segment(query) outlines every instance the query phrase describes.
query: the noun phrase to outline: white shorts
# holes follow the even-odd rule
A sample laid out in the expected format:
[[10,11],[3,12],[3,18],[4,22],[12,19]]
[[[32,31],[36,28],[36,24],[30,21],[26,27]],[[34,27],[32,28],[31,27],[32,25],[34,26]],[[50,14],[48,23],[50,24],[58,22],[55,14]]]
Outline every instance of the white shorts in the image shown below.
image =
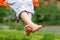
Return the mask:
[[5,0],[8,4],[9,2],[9,6],[16,12],[16,16],[19,17],[19,14],[23,11],[32,12],[30,13],[34,14],[34,9],[33,5],[32,0]]

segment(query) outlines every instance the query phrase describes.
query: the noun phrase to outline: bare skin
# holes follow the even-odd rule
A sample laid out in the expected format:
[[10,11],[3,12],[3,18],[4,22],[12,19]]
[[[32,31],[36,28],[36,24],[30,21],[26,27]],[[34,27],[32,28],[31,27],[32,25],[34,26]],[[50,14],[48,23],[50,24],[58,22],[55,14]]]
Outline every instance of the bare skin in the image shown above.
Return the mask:
[[32,20],[32,14],[31,13],[23,12],[22,12],[20,16],[23,21],[25,22],[27,26],[25,26],[26,32],[28,36],[31,32],[34,32],[38,30],[42,27],[42,25],[38,25],[33,22],[32,22],[31,18]]

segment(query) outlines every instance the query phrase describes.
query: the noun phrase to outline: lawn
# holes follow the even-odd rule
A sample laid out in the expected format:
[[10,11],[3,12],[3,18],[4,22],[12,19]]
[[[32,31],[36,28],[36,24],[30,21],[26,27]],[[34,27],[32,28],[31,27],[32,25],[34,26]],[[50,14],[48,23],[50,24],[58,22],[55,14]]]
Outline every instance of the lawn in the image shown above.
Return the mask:
[[33,33],[29,36],[26,36],[23,30],[0,30],[0,40],[60,40],[60,34],[59,33],[51,32],[40,32],[40,31]]

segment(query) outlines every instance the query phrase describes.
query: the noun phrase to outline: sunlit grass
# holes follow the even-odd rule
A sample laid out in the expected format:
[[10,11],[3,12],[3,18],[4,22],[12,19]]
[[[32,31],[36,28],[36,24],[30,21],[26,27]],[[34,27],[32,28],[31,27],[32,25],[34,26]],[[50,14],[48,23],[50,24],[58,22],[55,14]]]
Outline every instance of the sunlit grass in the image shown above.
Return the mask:
[[40,40],[49,39],[53,40],[51,39],[57,40],[55,39],[60,40],[60,34],[53,32],[40,32],[40,31],[33,33],[29,36],[26,36],[24,32],[24,30],[0,30],[0,39],[3,40],[4,39],[5,40],[9,39],[7,40],[16,40],[14,39],[19,40]]

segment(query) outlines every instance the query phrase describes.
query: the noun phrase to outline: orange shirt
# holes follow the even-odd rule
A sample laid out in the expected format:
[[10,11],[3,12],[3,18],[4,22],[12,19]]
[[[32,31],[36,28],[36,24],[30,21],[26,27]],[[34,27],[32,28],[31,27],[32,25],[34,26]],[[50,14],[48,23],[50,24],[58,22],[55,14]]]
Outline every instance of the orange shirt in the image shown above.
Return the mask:
[[0,0],[0,6],[3,6],[8,7],[8,3],[3,0]]
[[39,6],[39,4],[38,0],[33,0],[33,5],[35,6]]
[[[0,0],[0,6],[3,6],[8,7],[9,6],[8,3],[3,0]],[[35,6],[39,6],[39,4],[38,0],[33,0],[33,5]]]

